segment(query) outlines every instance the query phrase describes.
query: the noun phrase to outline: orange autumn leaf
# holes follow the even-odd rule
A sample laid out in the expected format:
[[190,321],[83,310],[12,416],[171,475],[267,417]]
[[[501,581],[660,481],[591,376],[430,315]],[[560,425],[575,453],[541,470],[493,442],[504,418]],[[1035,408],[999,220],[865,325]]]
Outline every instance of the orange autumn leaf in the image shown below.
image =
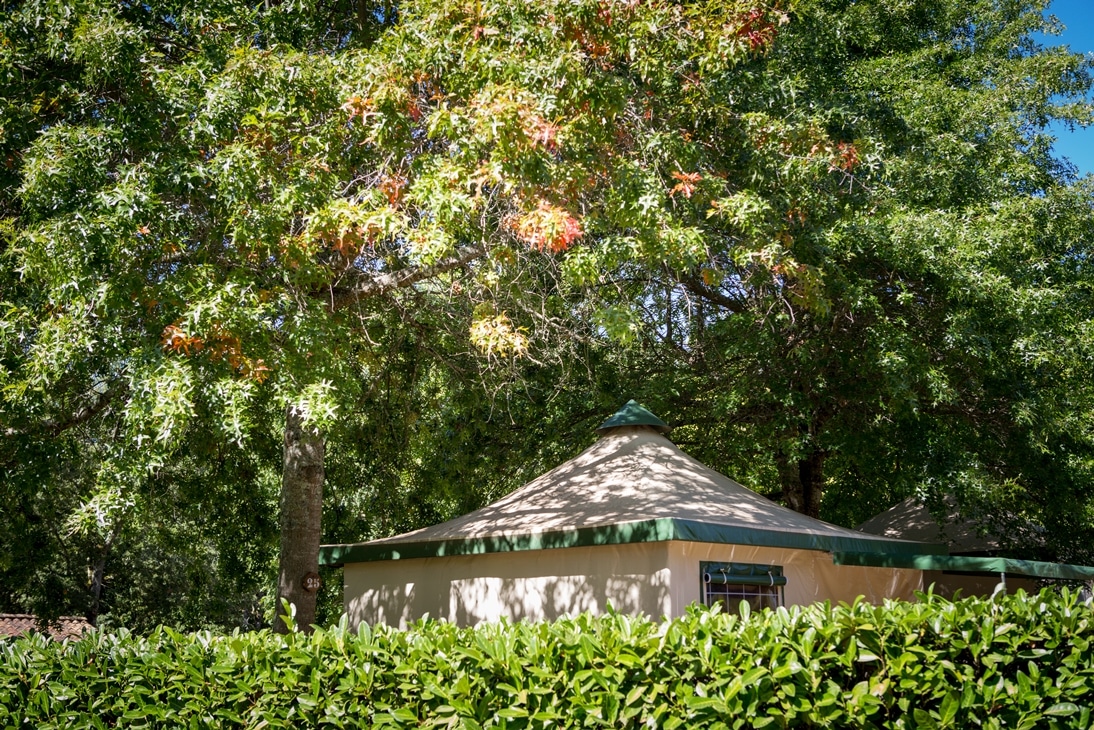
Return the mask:
[[362,123],[365,123],[368,117],[374,113],[374,102],[369,98],[363,98],[358,95],[351,95],[340,109],[348,113],[351,122],[355,116],[360,116]]
[[675,185],[670,192],[670,196],[674,196],[678,193],[682,193],[686,198],[690,198],[694,192],[697,184],[702,178],[701,173],[685,173],[677,171],[672,173],[671,177],[679,182]]
[[557,137],[559,130],[559,126],[537,116],[532,116],[524,123],[524,132],[533,143],[535,145],[541,146],[552,152],[556,151],[558,147]]
[[837,147],[830,163],[830,166],[833,171],[837,169],[847,172],[852,172],[858,166],[860,159],[858,151],[854,144],[841,142]]
[[388,201],[391,206],[396,206],[402,198],[402,192],[407,184],[406,178],[402,176],[393,176],[385,178],[378,186],[378,189],[387,197]]
[[190,336],[174,323],[166,327],[161,336],[161,343],[164,348],[170,351],[187,355],[199,352],[203,349],[204,345],[203,339],[197,336]]
[[541,201],[536,209],[520,217],[515,226],[515,232],[518,238],[536,250],[558,253],[567,250],[574,241],[583,236],[584,232],[580,222],[563,209]]
[[[749,45],[750,50],[754,52],[761,51],[773,42],[778,32],[777,26],[763,9],[756,8],[751,10],[739,19],[735,34],[739,38],[744,39]],[[783,25],[789,21],[789,16],[782,12],[778,12],[774,15],[778,21],[778,25]]]

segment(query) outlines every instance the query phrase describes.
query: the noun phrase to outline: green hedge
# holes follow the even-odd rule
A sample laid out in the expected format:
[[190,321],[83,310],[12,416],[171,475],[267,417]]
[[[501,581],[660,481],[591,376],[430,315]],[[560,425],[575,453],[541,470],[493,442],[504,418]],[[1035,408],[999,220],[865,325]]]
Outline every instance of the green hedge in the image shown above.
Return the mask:
[[677,621],[658,623],[623,615],[585,616],[544,624],[486,625],[472,630],[426,621],[407,631],[334,628],[306,635],[180,633],[164,628],[146,637],[104,632],[64,645],[36,637],[0,642],[0,727],[29,728],[115,727],[511,727],[583,726],[644,727],[991,727],[995,728],[1090,727],[1094,694],[1094,611],[1066,592],[950,602],[928,595],[915,604],[819,606],[753,614],[744,618],[696,609]]

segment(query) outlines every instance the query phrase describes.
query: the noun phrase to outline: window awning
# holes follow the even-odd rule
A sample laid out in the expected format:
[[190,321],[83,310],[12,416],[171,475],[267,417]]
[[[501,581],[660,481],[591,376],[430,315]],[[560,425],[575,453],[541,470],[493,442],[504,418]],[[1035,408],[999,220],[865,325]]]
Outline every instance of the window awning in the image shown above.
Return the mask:
[[1041,578],[1067,580],[1094,580],[1094,567],[1049,562],[990,557],[953,556],[945,555],[887,554],[863,552],[832,552],[835,565],[849,565],[961,572],[1024,575]]
[[727,585],[784,586],[788,582],[780,566],[770,566],[750,564],[730,563],[703,563],[703,580],[705,584]]
[[705,583],[719,585],[743,585],[766,586],[784,586],[788,583],[786,577],[773,575],[750,576],[725,575],[718,573],[707,573],[703,575]]

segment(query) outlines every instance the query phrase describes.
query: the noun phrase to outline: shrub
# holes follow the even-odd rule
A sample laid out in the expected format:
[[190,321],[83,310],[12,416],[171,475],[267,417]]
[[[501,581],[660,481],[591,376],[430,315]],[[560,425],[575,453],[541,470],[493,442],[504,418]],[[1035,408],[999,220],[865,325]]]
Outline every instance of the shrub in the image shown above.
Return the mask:
[[355,632],[342,626],[305,635],[180,633],[163,627],[146,636],[99,632],[73,643],[57,644],[37,636],[0,643],[0,726],[16,728],[127,727],[546,727],[550,726],[677,727],[854,727],[929,728],[981,726],[989,728],[1090,727],[1094,680],[1094,612],[1068,591],[950,602],[928,594],[918,603],[819,605],[736,616],[695,607],[680,619],[659,623],[626,615],[580,616],[551,623],[495,624],[466,629],[429,620],[406,631],[363,626]]

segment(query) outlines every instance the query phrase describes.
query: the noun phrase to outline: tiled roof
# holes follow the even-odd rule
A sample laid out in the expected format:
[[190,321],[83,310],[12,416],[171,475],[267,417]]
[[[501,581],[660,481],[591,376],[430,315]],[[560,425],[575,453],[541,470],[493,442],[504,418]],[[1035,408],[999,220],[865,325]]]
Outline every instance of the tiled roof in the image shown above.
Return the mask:
[[[63,616],[46,626],[46,632],[55,640],[77,639],[84,633],[92,629],[91,625],[82,617]],[[33,631],[39,631],[37,624],[37,617],[31,614],[0,614],[0,637],[6,636],[17,637]]]

